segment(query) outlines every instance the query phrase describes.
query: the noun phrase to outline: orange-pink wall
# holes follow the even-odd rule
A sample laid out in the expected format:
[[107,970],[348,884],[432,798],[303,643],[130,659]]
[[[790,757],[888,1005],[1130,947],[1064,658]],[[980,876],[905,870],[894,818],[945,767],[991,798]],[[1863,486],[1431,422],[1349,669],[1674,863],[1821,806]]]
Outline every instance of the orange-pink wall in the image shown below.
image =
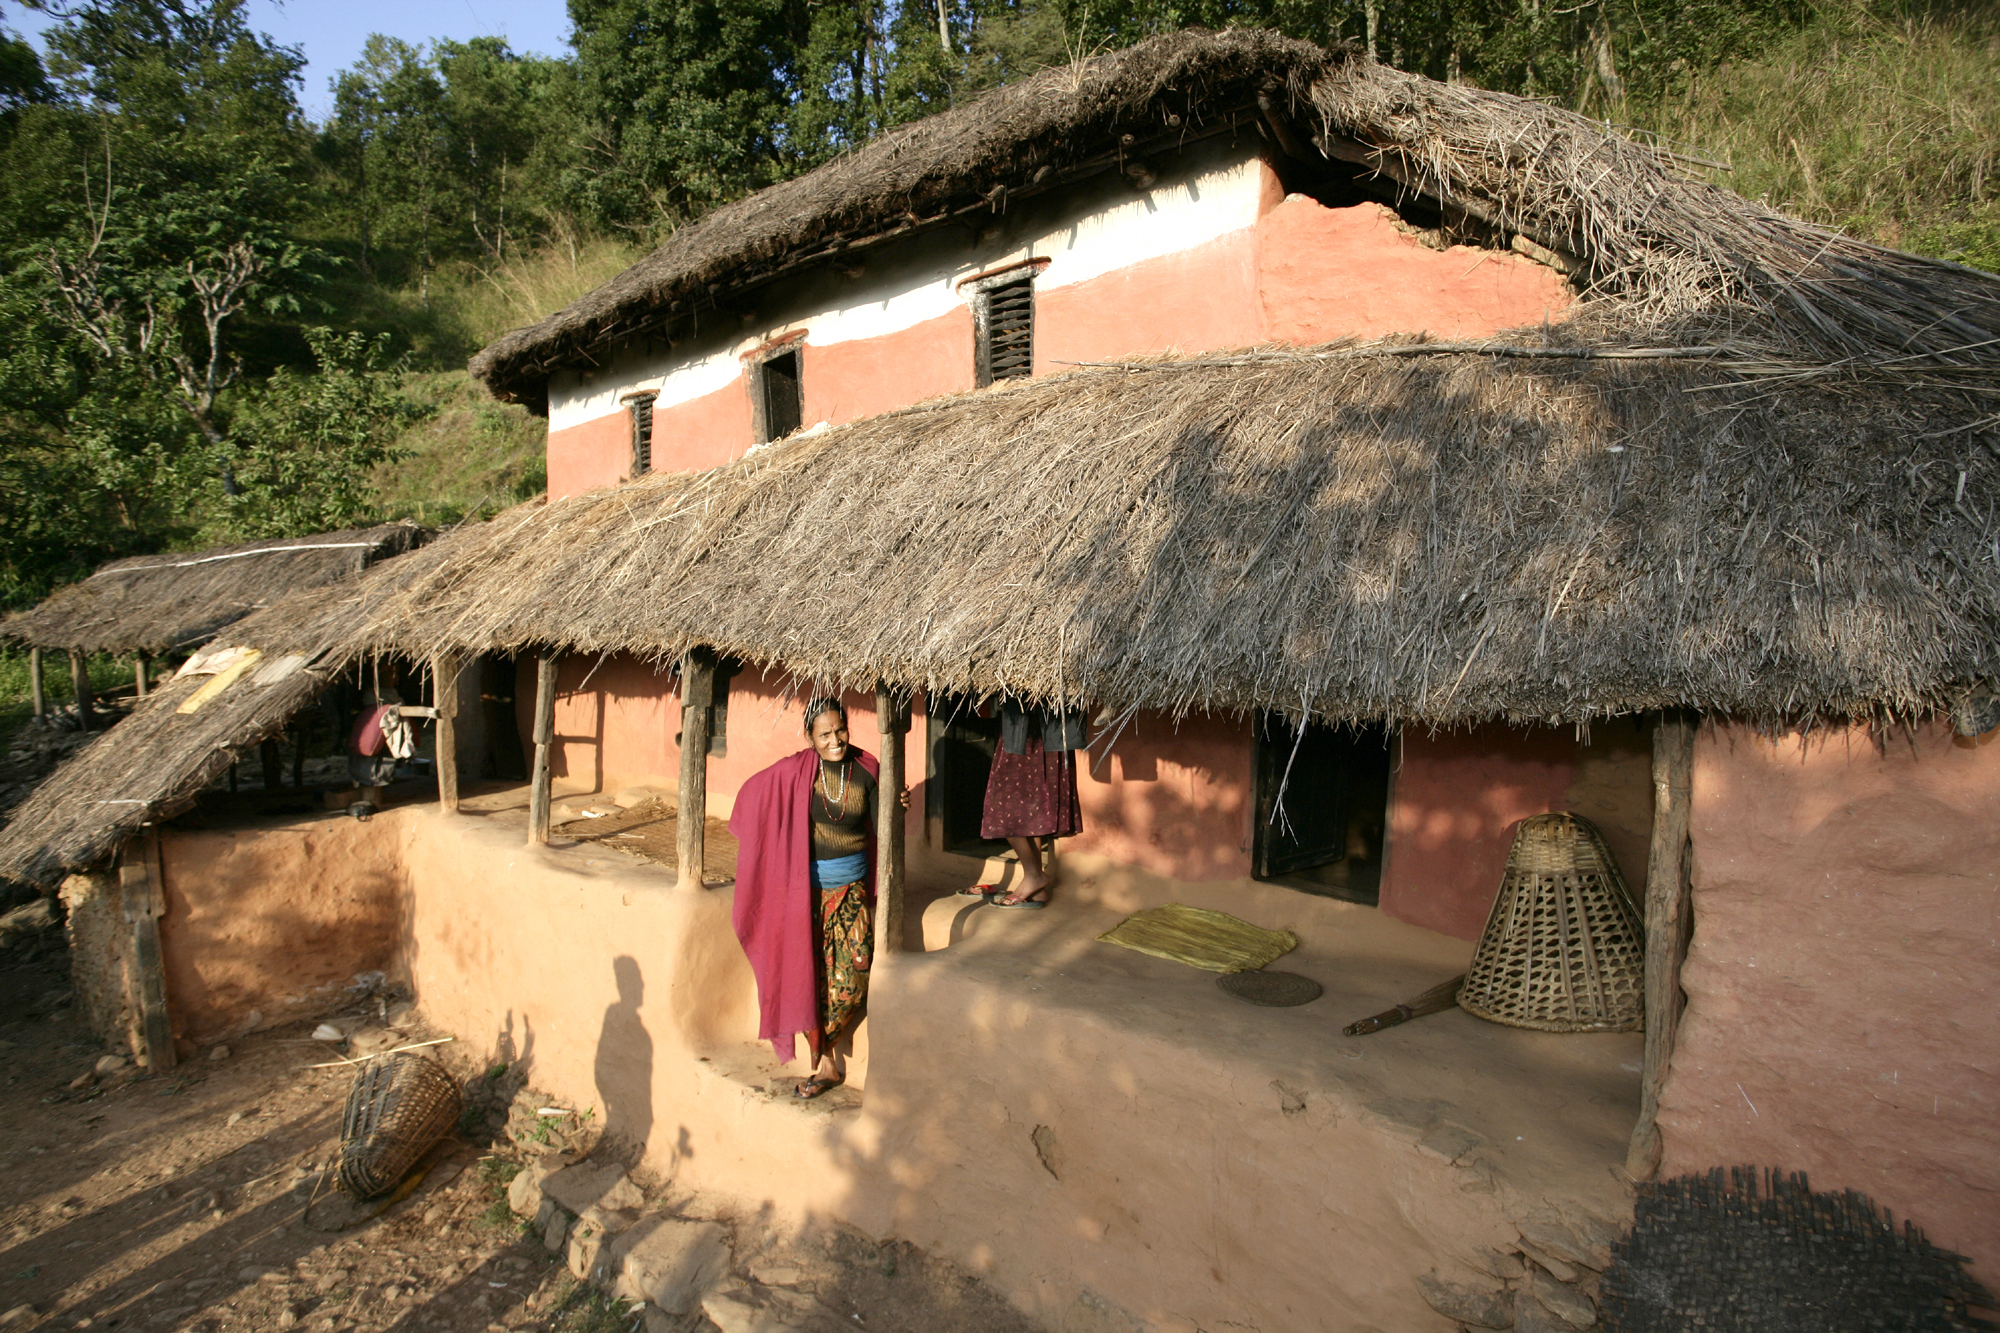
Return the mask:
[[1087,281],[1035,293],[1034,373],[1053,374],[1070,369],[1069,362],[1158,354],[1172,350],[1198,352],[1247,346],[1262,341],[1257,302],[1257,252],[1255,231],[1245,230],[1175,253],[1143,261]]
[[1119,733],[1107,759],[1100,736],[1092,753],[1079,756],[1079,802],[1085,827],[1080,835],[1063,843],[1064,849],[1105,855],[1119,862],[1178,879],[1199,881],[1243,878],[1250,874],[1250,796],[1252,789],[1250,730],[1247,720],[1194,716],[1176,723],[1166,715],[1142,711]]
[[631,470],[632,445],[629,417],[621,410],[573,426],[549,432],[547,448],[547,482],[549,499],[557,499],[626,478]]
[[1974,1257],[1979,1279],[2000,1288],[2000,744],[2000,740],[1964,742],[1937,726],[1876,740],[1863,729],[1833,729],[1771,741],[1739,727],[1705,727],[1695,746],[1692,823],[1694,932],[1681,981],[1688,998],[1660,1110],[1665,1175],[1743,1164],[1806,1171],[1817,1190],[1856,1188],[1923,1227],[1934,1242]]
[[1372,203],[1331,210],[1304,196],[1292,195],[1264,214],[1258,225],[1259,283],[1263,340],[1309,345],[1344,337],[1376,337],[1398,333],[1427,332],[1439,338],[1471,338],[1562,316],[1574,299],[1559,273],[1516,254],[1459,246],[1440,251],[1421,245],[1388,207]]
[[821,346],[806,342],[802,372],[804,400],[803,422],[808,425],[821,421],[838,424],[891,410],[935,396],[969,390],[974,386],[973,321],[970,307],[962,307],[946,315],[877,338],[852,340]]

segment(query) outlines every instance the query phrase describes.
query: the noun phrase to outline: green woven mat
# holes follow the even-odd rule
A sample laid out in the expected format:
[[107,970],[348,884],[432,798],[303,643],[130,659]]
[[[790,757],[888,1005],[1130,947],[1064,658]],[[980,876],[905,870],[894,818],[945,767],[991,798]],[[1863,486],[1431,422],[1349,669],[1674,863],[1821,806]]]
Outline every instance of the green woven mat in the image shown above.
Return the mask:
[[1175,903],[1134,913],[1097,939],[1154,956],[1222,974],[1260,969],[1298,946],[1298,937],[1288,930],[1270,931],[1224,913]]

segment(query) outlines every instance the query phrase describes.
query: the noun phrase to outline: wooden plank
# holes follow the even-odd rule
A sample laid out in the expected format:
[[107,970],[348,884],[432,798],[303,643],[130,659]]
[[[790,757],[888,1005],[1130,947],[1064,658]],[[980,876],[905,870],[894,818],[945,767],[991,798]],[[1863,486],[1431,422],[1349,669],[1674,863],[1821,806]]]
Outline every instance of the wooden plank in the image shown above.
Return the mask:
[[1678,1021],[1684,1001],[1679,977],[1692,926],[1690,825],[1693,745],[1697,721],[1688,713],[1670,711],[1660,716],[1653,733],[1654,813],[1645,902],[1646,948],[1646,998],[1645,1043],[1640,1110],[1628,1150],[1627,1171],[1635,1180],[1650,1179],[1657,1171],[1663,1150],[1657,1123],[1660,1093],[1670,1065]]
[[554,652],[545,652],[537,658],[537,691],[532,735],[535,747],[530,796],[528,841],[530,845],[546,844],[549,840],[553,727],[556,674],[559,658]]
[[130,995],[134,1010],[134,1057],[155,1073],[172,1069],[176,1063],[157,920],[165,911],[157,828],[149,826],[122,846],[118,860],[123,911],[133,933],[133,973]]
[[684,659],[681,672],[682,713],[680,743],[681,762],[677,822],[677,859],[680,885],[700,889],[705,861],[706,785],[708,750],[716,661],[716,653],[706,648],[695,648]]
[[460,658],[452,654],[440,654],[433,660],[434,702],[437,712],[434,747],[439,803],[444,813],[457,813],[459,809],[459,771],[457,759],[457,716],[459,705]]
[[47,714],[41,647],[31,647],[29,657],[32,715],[37,718],[43,717]]
[[142,652],[135,655],[134,664],[134,680],[136,697],[143,700],[148,695],[150,683],[149,678],[149,656]]
[[909,702],[898,699],[887,683],[878,683],[875,695],[880,742],[876,822],[876,953],[900,952],[904,943],[904,906],[906,815],[898,797],[907,784],[905,738],[909,729]]
[[93,728],[93,698],[88,673],[88,662],[84,654],[77,650],[71,650],[69,654],[74,703],[77,709],[80,730],[87,732]]
[[281,750],[276,737],[263,739],[259,745],[259,756],[260,774],[263,787],[267,790],[276,789],[281,786],[282,764]]

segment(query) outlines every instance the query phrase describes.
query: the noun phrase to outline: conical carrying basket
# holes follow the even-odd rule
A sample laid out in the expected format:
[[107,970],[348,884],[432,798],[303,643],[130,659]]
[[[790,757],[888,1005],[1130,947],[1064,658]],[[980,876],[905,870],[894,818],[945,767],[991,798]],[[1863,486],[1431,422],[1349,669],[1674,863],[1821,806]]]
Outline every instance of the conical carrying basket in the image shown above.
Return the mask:
[[454,1130],[462,1112],[459,1085],[440,1064],[417,1055],[402,1053],[369,1060],[358,1073],[345,1104],[336,1179],[342,1190],[357,1201],[375,1197],[393,1190],[439,1140]]
[[1527,818],[1517,830],[1500,889],[1458,997],[1459,1006],[1477,1016],[1508,1025],[1555,1032],[1635,1030],[1642,1025],[1644,1009],[1644,943],[1642,922],[1599,831],[1582,817],[1557,812]]

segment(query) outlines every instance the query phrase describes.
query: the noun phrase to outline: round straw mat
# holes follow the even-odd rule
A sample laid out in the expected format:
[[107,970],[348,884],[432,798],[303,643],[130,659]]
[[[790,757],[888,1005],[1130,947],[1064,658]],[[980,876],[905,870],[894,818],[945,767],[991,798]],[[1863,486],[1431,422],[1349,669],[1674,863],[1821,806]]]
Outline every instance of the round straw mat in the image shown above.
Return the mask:
[[1268,1007],[1293,1007],[1307,1004],[1321,996],[1323,989],[1319,983],[1298,974],[1260,970],[1226,974],[1217,977],[1216,984],[1227,994],[1250,1003]]

